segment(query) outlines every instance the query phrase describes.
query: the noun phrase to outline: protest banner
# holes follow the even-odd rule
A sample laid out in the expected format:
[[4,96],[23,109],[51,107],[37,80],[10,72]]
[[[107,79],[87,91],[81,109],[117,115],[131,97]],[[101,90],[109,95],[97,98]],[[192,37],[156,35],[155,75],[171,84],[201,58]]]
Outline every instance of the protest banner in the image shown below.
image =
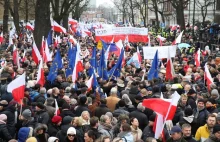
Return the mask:
[[95,39],[97,42],[101,39],[105,41],[106,42],[110,42],[113,38],[114,36],[114,42],[116,42],[120,40],[120,39],[124,41],[126,37],[127,36],[128,36],[129,42],[148,42],[148,30],[147,28],[143,28],[127,27],[113,27],[111,28],[95,29]]
[[154,56],[157,50],[158,50],[158,53],[159,59],[166,58],[168,57],[168,48],[170,51],[170,55],[171,57],[175,57],[176,53],[176,45],[174,46],[165,46],[149,47],[143,47],[144,60],[145,59],[154,59]]

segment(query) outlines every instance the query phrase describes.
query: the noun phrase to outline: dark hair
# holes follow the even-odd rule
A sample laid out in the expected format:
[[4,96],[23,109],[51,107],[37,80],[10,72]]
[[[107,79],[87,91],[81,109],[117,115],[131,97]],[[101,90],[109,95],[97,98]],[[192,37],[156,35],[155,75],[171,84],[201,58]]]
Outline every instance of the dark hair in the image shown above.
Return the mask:
[[127,132],[131,131],[131,128],[129,124],[127,123],[123,123],[125,124],[121,124],[123,125],[121,126],[123,131],[126,132]]
[[124,107],[126,105],[124,100],[120,100],[119,103],[118,101],[119,107]]
[[102,99],[100,100],[101,104],[106,104],[107,102],[107,100],[106,99]]
[[90,118],[90,126],[93,127],[97,124],[99,120],[98,117],[92,116],[94,117]]
[[215,114],[208,114],[207,121],[209,117],[215,117],[216,121],[217,119]]
[[130,120],[130,124],[135,120],[133,119],[138,119],[134,117],[133,116]]
[[88,137],[92,138],[94,141],[96,139],[94,131],[90,130],[89,129],[86,133],[88,134]]

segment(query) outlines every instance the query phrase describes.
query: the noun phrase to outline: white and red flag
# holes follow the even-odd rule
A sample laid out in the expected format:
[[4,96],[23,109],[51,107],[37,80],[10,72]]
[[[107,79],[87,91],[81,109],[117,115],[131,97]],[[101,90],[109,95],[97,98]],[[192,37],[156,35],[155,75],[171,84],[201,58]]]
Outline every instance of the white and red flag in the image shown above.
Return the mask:
[[28,22],[26,25],[26,29],[29,29],[27,30],[33,31],[34,30],[34,26],[32,25]]
[[66,33],[66,29],[60,25],[55,21],[53,21],[52,27],[55,32],[58,32],[61,33],[59,32]]
[[90,91],[92,89],[93,81],[94,80],[93,73],[92,75],[88,81],[86,83],[87,88],[88,86],[88,90],[86,91]]
[[4,39],[3,32],[1,32],[0,37],[0,43],[1,45]]
[[14,80],[10,83],[8,84],[7,88],[7,92],[12,93],[12,95],[15,101],[19,103],[21,103],[23,98],[24,98],[25,82],[25,78],[26,76],[24,72],[23,74]]
[[181,43],[182,36],[184,31],[182,31],[179,35],[172,43],[172,45],[175,45]]
[[166,80],[172,80],[175,74],[175,72],[173,66],[172,60],[170,55],[170,51],[168,47],[168,54],[166,68]]
[[38,72],[37,77],[37,83],[41,85],[42,86],[44,86],[45,82],[45,79],[43,65],[43,61],[41,58],[38,70],[37,74]]
[[33,42],[32,56],[33,60],[36,64],[39,64],[39,62],[41,58],[40,52],[39,51],[37,47],[35,42]]
[[195,54],[195,63],[196,67],[200,67],[200,47]]
[[213,85],[213,79],[210,73],[208,68],[207,63],[206,63],[204,67],[205,69],[204,78],[206,81],[206,86],[207,84],[209,91],[211,89],[210,86],[212,83]]

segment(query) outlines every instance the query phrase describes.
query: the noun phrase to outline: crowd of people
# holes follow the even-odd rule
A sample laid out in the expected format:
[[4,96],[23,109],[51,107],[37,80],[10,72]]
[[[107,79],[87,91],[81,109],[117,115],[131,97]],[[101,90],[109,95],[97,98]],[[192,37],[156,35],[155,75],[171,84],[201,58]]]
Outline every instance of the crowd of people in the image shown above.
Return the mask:
[[[13,45],[8,45],[8,40],[6,36],[1,46],[1,61],[0,78],[1,82],[0,87],[0,142],[95,142],[183,142],[220,142],[220,101],[219,94],[220,76],[219,59],[217,55],[219,49],[215,49],[216,51],[211,52],[208,41],[205,48],[199,46],[195,41],[186,34],[183,35],[182,42],[190,43],[191,47],[181,50],[177,48],[176,56],[173,60],[173,66],[175,70],[175,75],[173,79],[169,81],[165,80],[166,68],[166,59],[161,59],[161,66],[159,71],[159,78],[148,80],[147,74],[151,66],[151,60],[143,60],[140,68],[136,68],[134,64],[126,65],[121,69],[120,78],[105,80],[97,76],[99,87],[88,90],[86,83],[89,79],[90,60],[92,56],[92,50],[96,48],[95,35],[84,38],[75,36],[81,47],[81,59],[83,62],[84,69],[79,75],[74,84],[71,76],[65,76],[68,65],[67,52],[71,44],[68,40],[70,34],[61,34],[62,42],[56,47],[50,44],[50,49],[54,57],[58,48],[60,49],[63,64],[63,68],[59,70],[55,81],[51,82],[47,79],[43,87],[36,82],[38,66],[33,60],[32,55],[32,40],[27,36],[28,32],[24,32],[13,40]],[[164,98],[169,99],[175,90],[181,95],[173,121],[167,121],[163,131],[159,138],[155,140],[155,127],[156,113],[142,105],[143,99],[160,98],[162,93]],[[11,93],[7,92],[7,86],[10,82],[24,73],[26,73],[26,83],[24,97],[21,103],[14,101]],[[125,49],[126,61],[129,60],[139,47],[141,54],[147,43],[131,43],[131,47]],[[207,62],[214,83],[207,87],[204,77],[204,66]],[[21,66],[19,69],[13,62],[13,48],[15,44],[20,56],[20,62]],[[116,64],[118,57],[112,52],[107,65],[107,70],[109,70]],[[201,67],[195,67],[194,53],[201,48]],[[44,63],[44,75],[46,80],[53,61]],[[175,31],[174,37],[170,38],[164,41],[164,45],[169,44],[176,38],[180,31]],[[159,45],[159,41],[151,34],[151,46]],[[97,53],[96,58],[99,63],[101,50],[97,49]],[[57,112],[56,103],[59,107]]]

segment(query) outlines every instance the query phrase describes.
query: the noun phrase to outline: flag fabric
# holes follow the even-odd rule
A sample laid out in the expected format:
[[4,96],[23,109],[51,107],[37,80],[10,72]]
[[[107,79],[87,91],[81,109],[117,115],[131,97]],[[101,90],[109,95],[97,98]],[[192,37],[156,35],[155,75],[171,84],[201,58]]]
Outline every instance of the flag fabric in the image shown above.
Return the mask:
[[53,21],[53,23],[52,27],[55,32],[58,32],[61,33],[59,32],[66,33],[66,29],[60,25],[55,21]]
[[36,64],[38,64],[41,58],[41,56],[39,51],[37,47],[35,42],[33,42],[32,56],[33,60]]
[[115,38],[113,38],[106,50],[105,53],[105,57],[106,65],[107,65],[110,53],[110,52],[114,51],[114,49],[118,50],[115,48],[115,44],[113,43],[114,39]]
[[163,131],[164,122],[164,118],[161,114],[157,113],[156,116],[153,127],[154,134],[155,132],[154,138],[159,139],[160,136]]
[[149,34],[148,37],[148,47],[151,47],[150,36]]
[[99,77],[100,77],[105,80],[108,80],[107,65],[106,66],[105,55],[105,49],[106,48],[102,47],[100,61],[99,62],[98,73]]
[[131,47],[129,41],[128,36],[126,36],[124,42],[125,48],[127,52]]
[[32,25],[28,22],[26,25],[26,29],[29,29],[27,30],[33,31],[34,30],[34,26]]
[[[53,43],[53,38],[52,33],[53,35],[53,30],[50,30],[47,37],[47,42],[48,46],[52,45]],[[55,45],[55,47],[56,47],[56,46]]]
[[166,76],[165,74],[166,80],[172,80],[175,74],[175,72],[173,66],[172,60],[170,54],[170,50],[168,47],[168,54],[166,68]]
[[163,42],[167,39],[163,37],[159,35],[158,34],[157,38],[159,41],[159,45],[162,46],[163,46]]
[[17,53],[16,60],[16,64],[18,69],[20,69],[20,63],[19,54],[17,50],[16,53],[17,51],[16,55]]
[[45,40],[45,47],[44,45],[45,49],[44,47],[45,52],[44,50],[45,54],[45,62],[47,62],[52,61],[52,57],[50,53],[48,45],[47,40]]
[[1,32],[0,37],[0,43],[1,45],[4,39],[3,32]]
[[121,50],[123,49],[123,45],[122,40],[119,40],[119,41],[115,43],[116,47],[117,50],[112,52],[114,53],[114,54],[119,57],[120,55]]
[[24,97],[25,84],[25,80],[26,76],[24,72],[23,74],[8,84],[7,88],[7,92],[12,93],[12,95],[15,101],[19,103],[21,103],[21,102]]
[[108,73],[110,78],[114,77],[115,78],[120,77],[121,70],[122,66],[122,62],[124,54],[124,50],[122,49],[121,53],[117,62],[113,68],[108,72],[110,73]]
[[207,84],[209,91],[211,89],[210,86],[212,83],[213,85],[213,79],[210,73],[208,68],[207,63],[206,63],[204,67],[205,69],[204,78],[206,81],[206,86]]
[[87,92],[88,91],[90,91],[92,89],[94,77],[93,78],[93,73],[89,80],[87,80],[86,85],[88,88]]
[[[58,46],[61,42],[60,36],[57,36],[56,34],[55,42],[54,43],[54,47],[58,47]],[[48,45],[49,45],[49,44],[48,43]]]
[[90,59],[90,65],[89,74],[90,76],[94,73],[92,72],[96,72],[97,68],[97,64],[96,55],[96,49],[97,48],[93,47],[92,56]]
[[68,23],[71,25],[77,25],[78,23],[78,21],[71,18],[68,18]]
[[134,64],[136,68],[140,68],[140,63],[138,58],[138,54],[136,51],[127,63],[127,65],[130,65],[132,62]]
[[66,71],[66,77],[69,77],[67,76],[72,75],[75,62],[77,49],[76,47],[70,47],[67,54],[68,63],[68,67]]
[[44,62],[46,62],[46,61],[45,57],[46,59],[45,51],[45,42],[44,37],[42,37],[41,48],[40,49],[40,53],[42,57]]
[[152,80],[154,78],[158,78],[158,74],[159,62],[158,54],[158,50],[157,50],[154,57],[151,67],[148,73],[148,80]]
[[50,68],[49,75],[48,73],[47,80],[49,80],[52,84],[53,82],[56,78],[57,77],[58,69],[61,69],[63,67],[62,62],[62,57],[61,59],[59,48],[57,51],[51,67]]
[[17,64],[17,58],[18,54],[16,46],[14,44],[13,49],[13,62],[16,66]]
[[69,42],[70,42],[75,45],[77,44],[77,42],[75,38],[71,35],[69,37]]
[[172,43],[172,45],[175,45],[181,43],[182,36],[184,31],[182,31],[179,35]]
[[55,98],[55,116],[61,115],[60,114],[60,112],[57,101]]
[[200,67],[200,47],[195,54],[195,63],[196,67]]
[[40,62],[37,74],[37,83],[41,85],[43,87],[45,83],[45,79],[43,65],[43,59],[41,59]]
[[172,120],[175,114],[177,107],[178,102],[180,98],[180,95],[175,91],[173,95],[172,93],[171,99],[167,99],[155,98],[145,99],[143,102],[143,106],[144,106],[162,115],[165,119],[166,120]]

